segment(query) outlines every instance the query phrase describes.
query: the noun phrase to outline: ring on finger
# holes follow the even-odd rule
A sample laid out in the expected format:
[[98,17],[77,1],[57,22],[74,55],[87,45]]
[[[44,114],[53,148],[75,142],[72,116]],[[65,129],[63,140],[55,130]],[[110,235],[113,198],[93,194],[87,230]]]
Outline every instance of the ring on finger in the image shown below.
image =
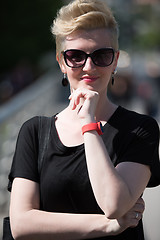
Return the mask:
[[138,219],[139,215],[139,213],[137,211],[136,214],[135,218]]

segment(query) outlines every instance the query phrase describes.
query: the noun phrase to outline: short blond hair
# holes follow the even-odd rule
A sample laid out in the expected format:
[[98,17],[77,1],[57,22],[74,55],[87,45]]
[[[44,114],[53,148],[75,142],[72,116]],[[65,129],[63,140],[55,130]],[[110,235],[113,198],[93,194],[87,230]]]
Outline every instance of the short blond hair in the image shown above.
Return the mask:
[[86,30],[100,28],[105,28],[110,31],[113,48],[118,49],[118,37],[119,33],[118,29],[118,25],[109,7],[103,1],[99,0],[75,0],[73,1],[67,5],[62,7],[57,14],[57,16],[53,22],[53,24],[51,28],[52,33],[56,38],[56,51],[58,55],[63,51],[64,46],[63,44],[65,40],[66,36],[78,30]]

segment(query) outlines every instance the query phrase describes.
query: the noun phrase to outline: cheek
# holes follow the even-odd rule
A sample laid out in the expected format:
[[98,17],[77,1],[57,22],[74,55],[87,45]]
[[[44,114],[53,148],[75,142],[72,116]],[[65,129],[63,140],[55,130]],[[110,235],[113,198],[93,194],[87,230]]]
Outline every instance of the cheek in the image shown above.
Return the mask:
[[68,80],[71,81],[76,81],[77,80],[78,82],[79,78],[81,72],[80,69],[74,69],[70,68],[69,70],[67,67],[67,72]]
[[102,69],[101,73],[100,77],[101,75],[101,81],[102,89],[103,87],[106,88],[107,87],[111,79],[112,74],[112,70],[110,69]]
[[106,81],[110,79],[112,74],[112,68],[111,67],[107,67],[105,68],[101,68],[99,72],[100,72],[100,76],[101,75],[103,79],[106,79]]
[[62,73],[66,73],[67,71],[66,64],[64,63],[64,59],[62,59],[62,57],[59,59],[57,59],[59,66],[62,72]]

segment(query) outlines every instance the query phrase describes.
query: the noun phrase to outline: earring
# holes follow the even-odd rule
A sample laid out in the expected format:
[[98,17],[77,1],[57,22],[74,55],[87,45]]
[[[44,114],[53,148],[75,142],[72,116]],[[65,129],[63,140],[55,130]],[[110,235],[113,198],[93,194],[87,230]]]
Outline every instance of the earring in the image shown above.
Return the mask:
[[62,81],[62,86],[66,87],[68,84],[69,83],[67,77],[67,75],[68,74],[64,73]]
[[114,84],[114,76],[117,72],[117,67],[112,74],[112,87]]
[[112,73],[112,87],[114,84],[114,73]]

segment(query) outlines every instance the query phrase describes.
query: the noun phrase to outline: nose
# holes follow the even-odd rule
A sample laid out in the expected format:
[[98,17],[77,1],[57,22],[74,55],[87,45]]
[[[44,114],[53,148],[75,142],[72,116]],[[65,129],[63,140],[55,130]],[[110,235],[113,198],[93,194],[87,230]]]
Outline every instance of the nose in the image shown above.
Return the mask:
[[87,60],[86,61],[84,66],[83,67],[84,72],[85,71],[89,71],[95,68],[95,65],[92,60],[91,57],[88,56]]

